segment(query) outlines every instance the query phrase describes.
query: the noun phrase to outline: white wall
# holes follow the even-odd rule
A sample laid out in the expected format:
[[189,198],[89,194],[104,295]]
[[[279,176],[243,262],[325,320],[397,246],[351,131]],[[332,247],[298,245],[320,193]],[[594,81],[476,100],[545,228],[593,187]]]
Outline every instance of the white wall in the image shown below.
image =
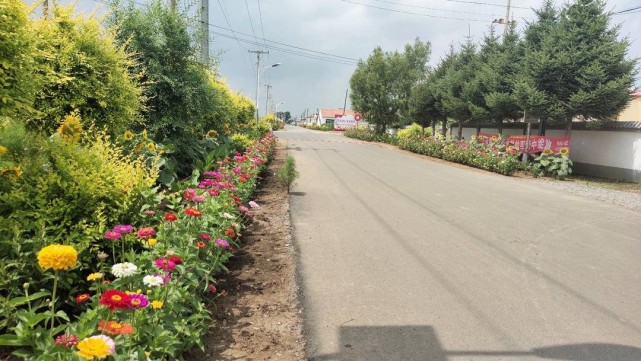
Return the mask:
[[[641,175],[641,132],[632,131],[574,130],[571,137],[570,156],[574,162],[591,165],[620,168],[630,170]],[[524,134],[522,129],[503,129],[503,136]],[[555,137],[560,137],[564,136],[564,130],[546,130],[546,136]],[[476,132],[476,128],[463,128],[463,136],[467,139]],[[483,128],[481,132],[494,134],[498,133],[497,128]],[[601,176],[604,174],[597,174]]]

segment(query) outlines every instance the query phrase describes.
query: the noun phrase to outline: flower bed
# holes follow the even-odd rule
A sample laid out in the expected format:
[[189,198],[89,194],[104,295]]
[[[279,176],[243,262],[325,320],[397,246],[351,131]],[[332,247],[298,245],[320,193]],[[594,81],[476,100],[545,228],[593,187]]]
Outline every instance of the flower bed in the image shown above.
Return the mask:
[[[237,153],[233,158],[218,162],[218,169],[197,175],[170,194],[155,198],[143,207],[144,223],[133,225],[116,225],[104,235],[103,244],[87,249],[82,258],[72,246],[50,245],[38,251],[37,262],[43,270],[42,277],[50,279],[51,290],[40,290],[31,293],[29,284],[24,285],[26,296],[12,299],[17,306],[25,306],[15,315],[18,321],[8,334],[0,336],[0,345],[21,347],[13,354],[27,359],[50,360],[87,360],[109,357],[114,360],[177,359],[183,351],[197,345],[202,346],[201,337],[207,331],[209,316],[206,304],[225,293],[216,289],[216,273],[226,270],[225,264],[237,248],[243,219],[251,216],[250,208],[259,206],[248,200],[256,185],[257,179],[273,149],[274,137],[269,135],[248,148],[244,154]],[[80,275],[85,282],[70,285],[71,274]]]
[[522,168],[521,164],[517,158],[517,154],[514,148],[505,146],[500,140],[488,145],[474,141],[458,141],[448,140],[432,137],[427,138],[417,137],[410,137],[399,140],[399,148],[421,154],[432,156],[486,170],[505,175],[510,175]]

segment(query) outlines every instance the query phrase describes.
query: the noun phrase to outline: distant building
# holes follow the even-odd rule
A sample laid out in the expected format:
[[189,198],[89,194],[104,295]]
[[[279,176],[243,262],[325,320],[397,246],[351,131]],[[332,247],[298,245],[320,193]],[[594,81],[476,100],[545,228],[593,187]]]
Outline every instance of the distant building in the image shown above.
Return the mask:
[[335,119],[336,115],[350,115],[354,116],[359,114],[350,109],[346,109],[343,113],[343,108],[327,108],[323,109],[318,109],[318,114],[320,115],[317,120],[318,125],[326,124],[329,119],[331,123]]
[[641,122],[641,90],[638,90],[633,93],[634,99],[629,103],[628,107],[621,112],[617,118],[617,121],[630,121]]

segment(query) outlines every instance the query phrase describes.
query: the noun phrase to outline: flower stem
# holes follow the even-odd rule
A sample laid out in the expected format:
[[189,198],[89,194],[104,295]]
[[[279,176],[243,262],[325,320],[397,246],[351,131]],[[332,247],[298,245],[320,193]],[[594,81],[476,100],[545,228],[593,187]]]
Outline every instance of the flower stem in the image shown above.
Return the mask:
[[50,320],[51,320],[50,330],[53,329],[54,324],[55,310],[56,293],[57,289],[59,275],[58,277],[58,271],[54,271],[54,284],[53,288],[51,304],[50,303],[51,309],[51,316]]
[[115,245],[113,241],[111,242],[112,244],[112,255],[114,264],[116,264],[115,246]]

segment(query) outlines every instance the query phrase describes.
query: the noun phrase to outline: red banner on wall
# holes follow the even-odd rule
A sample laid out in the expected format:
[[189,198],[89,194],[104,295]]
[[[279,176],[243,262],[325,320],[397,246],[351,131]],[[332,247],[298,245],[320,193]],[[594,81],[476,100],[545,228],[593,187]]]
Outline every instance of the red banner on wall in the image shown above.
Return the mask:
[[[570,144],[570,138],[566,137],[558,137],[536,136],[530,136],[530,144],[528,153],[537,153],[542,152],[546,149],[551,149],[555,153],[559,153],[563,147],[569,150]],[[523,135],[521,136],[509,136],[506,140],[507,144],[512,144],[518,148],[521,153],[525,152],[527,137]]]
[[[570,144],[570,138],[564,137],[532,136],[530,136],[530,144],[528,153],[538,153],[542,152],[546,149],[550,149],[555,153],[559,153],[562,148],[567,148],[569,152]],[[526,152],[525,151],[527,136],[523,135],[517,136],[508,136],[505,140],[506,144],[511,144],[519,148],[520,153]],[[498,134],[486,133],[480,132],[477,138],[477,142],[486,144],[490,144],[496,141],[501,136]]]

